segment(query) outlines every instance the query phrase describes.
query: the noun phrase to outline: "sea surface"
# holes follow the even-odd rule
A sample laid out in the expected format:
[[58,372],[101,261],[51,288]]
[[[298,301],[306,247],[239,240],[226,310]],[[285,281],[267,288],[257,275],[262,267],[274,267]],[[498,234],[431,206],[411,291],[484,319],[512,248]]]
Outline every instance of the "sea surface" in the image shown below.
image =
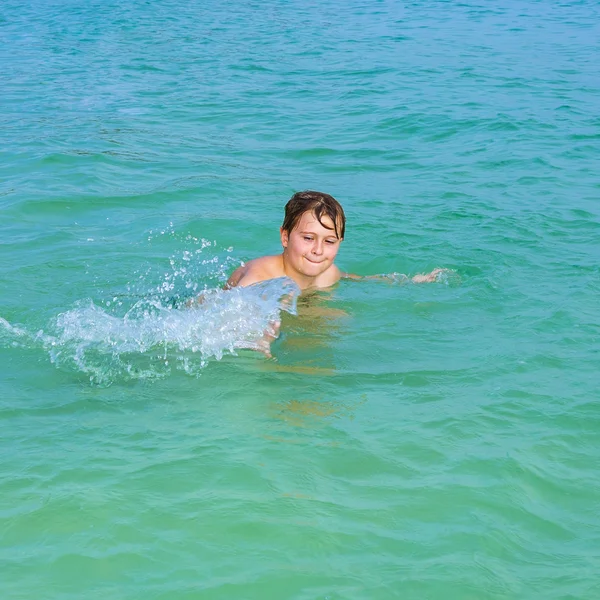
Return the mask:
[[[5,600],[316,600],[598,600],[600,594],[600,6],[596,1],[333,1],[3,0],[0,9],[0,594]],[[302,188],[329,192],[342,202],[349,220],[337,264],[351,274],[414,274],[445,268],[438,282],[342,281],[332,289],[297,296],[286,279],[231,293],[219,290],[233,269],[255,256],[280,252],[279,230],[286,200]],[[269,355],[260,351],[262,333],[278,319],[282,330]],[[186,302],[204,291],[205,302],[189,307]]]

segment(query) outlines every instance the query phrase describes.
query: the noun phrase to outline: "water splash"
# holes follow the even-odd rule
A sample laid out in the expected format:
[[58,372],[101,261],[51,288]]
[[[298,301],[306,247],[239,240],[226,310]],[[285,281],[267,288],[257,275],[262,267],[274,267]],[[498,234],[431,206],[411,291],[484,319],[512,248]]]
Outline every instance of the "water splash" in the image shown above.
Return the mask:
[[51,361],[59,368],[86,374],[94,384],[107,385],[117,380],[162,378],[176,369],[197,376],[211,359],[220,360],[226,354],[235,355],[240,348],[268,352],[268,342],[273,335],[274,324],[280,320],[282,310],[295,314],[297,297],[300,291],[294,282],[287,278],[279,278],[244,288],[206,290],[200,296],[174,306],[172,298],[153,295],[136,301],[124,314],[118,315],[116,307],[106,308],[98,305],[91,300],[81,301],[73,308],[56,316],[45,331],[34,333],[0,318],[0,342],[13,346],[40,347],[48,352]]
[[0,317],[0,344],[4,346],[22,347],[30,345],[34,341],[36,340],[36,336],[24,328],[19,326],[10,324],[6,319]]
[[[127,286],[127,295],[137,295],[145,297],[153,295],[162,300],[165,294],[170,294],[175,305],[181,298],[185,299],[203,290],[222,286],[232,271],[242,263],[232,256],[233,247],[221,248],[216,240],[211,240],[177,231],[171,222],[167,227],[157,230],[149,230],[146,242],[148,251],[153,252],[162,248],[166,244],[169,248],[174,243],[180,247],[180,251],[170,252],[167,269],[160,269],[156,264],[143,271],[135,272]],[[159,282],[148,287],[148,281]],[[119,301],[117,296],[114,301]]]
[[159,377],[169,373],[174,368],[193,374],[199,372],[211,358],[219,360],[226,354],[235,354],[241,347],[265,351],[265,335],[280,318],[281,310],[295,313],[298,288],[290,279],[282,278],[243,288],[228,290],[215,289],[204,292],[199,301],[188,307],[176,308],[161,303],[154,298],[139,301],[122,317],[115,316],[90,301],[58,316],[53,324],[55,334],[51,337],[50,356],[54,363],[61,366],[72,366],[91,375],[95,381],[107,374],[138,378]]

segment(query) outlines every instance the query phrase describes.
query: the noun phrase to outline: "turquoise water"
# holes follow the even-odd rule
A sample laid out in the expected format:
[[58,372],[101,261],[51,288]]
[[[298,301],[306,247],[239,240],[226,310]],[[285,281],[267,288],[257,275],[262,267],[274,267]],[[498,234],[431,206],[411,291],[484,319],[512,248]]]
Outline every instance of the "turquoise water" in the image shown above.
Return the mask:
[[[600,9],[596,2],[323,2],[37,1],[26,4],[8,0],[0,8],[0,205],[2,212],[0,243],[0,589],[3,598],[104,599],[597,599],[600,595],[600,417],[599,408],[600,260]],[[181,308],[182,299],[219,286],[242,260],[279,251],[278,230],[289,195],[306,187],[330,192],[344,204],[349,221],[337,264],[359,274],[448,270],[442,281],[425,286],[343,281],[334,289],[303,297],[280,312],[284,284],[275,281],[259,294],[210,292],[208,305],[192,310]],[[283,329],[270,358],[248,349],[267,323],[280,315]]]

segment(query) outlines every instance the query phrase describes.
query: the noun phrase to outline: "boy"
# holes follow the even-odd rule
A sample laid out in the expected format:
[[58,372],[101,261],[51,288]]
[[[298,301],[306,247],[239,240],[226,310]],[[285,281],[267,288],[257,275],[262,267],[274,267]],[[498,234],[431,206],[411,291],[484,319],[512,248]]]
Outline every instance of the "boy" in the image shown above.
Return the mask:
[[[305,191],[294,194],[285,207],[285,216],[280,232],[283,251],[281,255],[266,256],[252,260],[235,270],[226,284],[226,289],[238,286],[247,286],[266,280],[282,277],[287,277],[293,280],[301,290],[330,287],[342,278],[359,279],[367,278],[376,279],[391,279],[384,276],[369,276],[363,277],[341,272],[334,262],[345,233],[345,216],[341,205],[331,195],[315,191]],[[442,269],[437,269],[426,275],[416,275],[411,281],[418,283],[435,281]]]

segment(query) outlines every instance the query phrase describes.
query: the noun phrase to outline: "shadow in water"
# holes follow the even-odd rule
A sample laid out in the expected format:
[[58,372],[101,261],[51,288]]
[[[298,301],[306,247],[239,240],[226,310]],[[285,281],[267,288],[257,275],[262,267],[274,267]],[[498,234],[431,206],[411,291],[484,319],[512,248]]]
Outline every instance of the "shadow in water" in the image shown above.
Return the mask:
[[282,314],[281,337],[273,346],[273,351],[276,361],[265,364],[265,368],[272,371],[301,373],[308,375],[332,375],[336,372],[335,348],[334,340],[342,334],[349,316],[346,312],[330,305],[333,300],[333,290],[320,290],[303,294],[297,301],[297,315],[286,313]]
[[314,398],[290,399],[276,404],[272,406],[270,417],[295,427],[313,427],[317,424],[327,424],[333,419],[353,419],[355,410],[366,402],[366,395],[362,394],[359,398],[347,401],[333,401],[327,400],[322,397]]

